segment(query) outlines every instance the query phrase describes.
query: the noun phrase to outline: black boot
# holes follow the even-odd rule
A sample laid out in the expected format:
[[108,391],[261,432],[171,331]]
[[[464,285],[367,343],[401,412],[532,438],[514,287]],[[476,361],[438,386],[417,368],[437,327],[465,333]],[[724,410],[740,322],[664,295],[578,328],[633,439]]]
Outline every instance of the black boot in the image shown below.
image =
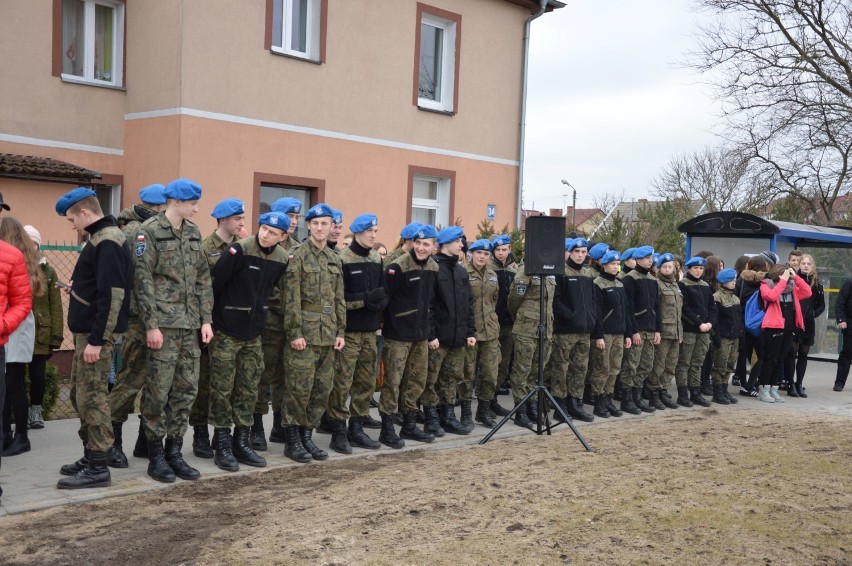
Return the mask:
[[[396,433],[392,415],[381,415],[382,428],[379,437],[380,442],[391,448],[400,449],[404,447],[405,443]],[[413,414],[416,422],[416,413],[410,413]]]
[[376,449],[380,448],[381,443],[373,439],[366,434],[363,429],[363,417],[352,417],[349,419],[348,438],[350,445],[368,449]]
[[382,424],[380,420],[376,420],[369,414],[361,418],[361,424],[362,428],[377,429],[381,429]]
[[[418,409],[416,414],[417,416],[417,423],[421,424],[425,424],[425,414],[422,409],[422,407]],[[404,420],[404,414],[403,416],[403,422]]]
[[714,392],[713,389],[710,376],[702,376],[701,381],[700,393],[704,395],[713,395]]
[[729,402],[729,404],[737,404],[738,402],[736,398],[732,397],[729,391],[728,392],[728,388],[727,384],[722,384],[722,391],[725,396]]
[[476,415],[475,420],[487,428],[493,428],[496,424],[494,419],[490,411],[489,402],[481,400],[478,400]]
[[702,396],[700,387],[690,388],[690,400],[695,404],[700,405],[704,407],[709,407],[711,403]]
[[693,404],[690,399],[689,391],[688,387],[684,386],[677,386],[678,395],[677,400],[677,404],[683,407],[693,407]]
[[9,447],[2,451],[2,456],[5,457],[18,455],[31,450],[31,445],[28,439],[28,436],[25,428],[26,424],[20,425],[16,424],[16,428],[13,440]]
[[584,385],[584,388],[582,400],[582,404],[586,404],[591,406],[595,405],[595,399],[592,393],[591,387],[592,386],[588,383]]
[[532,423],[537,424],[538,420],[538,403],[537,396],[529,398],[526,403],[527,415]]
[[91,451],[89,454],[88,462],[85,468],[76,473],[74,476],[60,479],[57,485],[58,489],[74,489],[89,488],[106,487],[111,485],[111,478],[107,463],[108,456],[106,452],[97,452]]
[[470,434],[471,431],[464,427],[460,421],[456,417],[453,405],[447,404],[441,404],[439,408],[440,424],[445,431],[453,434],[462,435]]
[[148,458],[148,441],[144,431],[144,423],[141,413],[139,416],[139,426],[137,438],[133,450],[133,456],[139,458]]
[[426,420],[424,431],[437,437],[442,437],[445,435],[445,431],[441,426],[436,406],[424,406],[423,408]]
[[655,412],[655,409],[646,403],[641,394],[642,387],[633,387],[631,391],[634,403],[637,408],[641,411],[647,413],[651,413]]
[[582,399],[569,397],[566,399],[567,405],[568,413],[573,419],[585,422],[591,422],[594,420],[594,416],[590,414],[584,409]]
[[508,415],[509,411],[501,406],[496,396],[490,401],[489,408],[493,414],[500,417],[504,417]]
[[611,394],[605,394],[605,404],[609,413],[613,417],[623,417],[623,412],[621,411],[614,405]]
[[154,441],[148,441],[147,449],[149,461],[147,472],[149,476],[158,481],[165,483],[171,483],[175,481],[176,477],[174,470],[168,464],[165,457],[162,441],[158,439]]
[[528,417],[526,408],[521,401],[516,401],[515,406],[517,409],[514,414],[514,424],[517,426],[528,429],[533,430],[534,426],[533,422]]
[[798,396],[802,398],[806,398],[808,397],[805,391],[805,389],[803,385],[803,381],[804,380],[800,379],[795,383],[796,390],[798,394]]
[[649,401],[649,406],[653,407],[656,410],[665,410],[666,406],[662,403],[659,397],[659,390],[653,389],[649,391],[650,396]]
[[319,461],[328,459],[328,453],[317,446],[312,439],[312,434],[313,430],[302,426],[299,426],[299,436],[306,451],[310,454],[313,459]]
[[[573,420],[569,412],[566,398],[555,397],[557,405],[568,418],[569,420]],[[556,423],[565,422],[565,420],[558,410],[554,409],[553,418]]]
[[723,385],[719,384],[713,384],[712,402],[723,405],[729,405],[730,403],[726,396],[722,390]]
[[461,418],[460,422],[463,428],[467,430],[469,434],[474,428],[474,422],[472,408],[472,400],[461,400]]
[[595,404],[593,410],[593,414],[598,417],[605,418],[609,418],[610,416],[609,411],[606,405],[605,397],[603,394],[594,396]]
[[332,436],[330,446],[330,448],[336,452],[347,455],[352,454],[353,450],[347,438],[347,427],[345,421],[332,420]]
[[233,457],[240,463],[254,467],[266,467],[267,461],[256,453],[251,443],[251,432],[249,427],[235,427],[232,447]]
[[193,452],[195,456],[200,458],[209,459],[214,457],[213,450],[210,443],[209,433],[207,425],[193,426]]
[[678,407],[677,403],[673,400],[671,395],[669,395],[666,389],[659,389],[659,397],[660,401],[666,408],[671,409],[677,409]]
[[230,428],[214,428],[214,437],[215,453],[213,459],[216,466],[225,471],[234,472],[239,471],[239,464],[237,459],[234,454],[234,440],[231,435]]
[[285,430],[282,426],[282,415],[280,411],[278,412],[273,412],[273,422],[269,438],[269,442],[278,443],[286,443],[287,441]]
[[431,443],[435,439],[434,435],[424,432],[417,427],[417,412],[406,413],[405,418],[404,416],[405,421],[399,436],[403,439],[408,439],[420,442]]
[[266,451],[268,448],[263,423],[263,414],[257,413],[253,413],[253,422],[250,433],[251,447],[254,451]]
[[71,464],[62,465],[60,469],[60,475],[73,476],[87,467],[88,463],[89,450],[86,448],[84,442],[84,456]]
[[634,403],[632,397],[632,389],[629,387],[624,387],[621,391],[621,410],[627,413],[637,415],[641,413],[641,411]]
[[312,456],[305,449],[301,441],[299,431],[299,427],[295,425],[284,425],[283,429],[285,440],[285,446],[284,455],[294,461],[300,463],[307,463],[313,460]]
[[199,479],[201,475],[199,471],[188,464],[184,459],[182,455],[182,450],[183,438],[173,438],[167,437],[165,440],[165,457],[168,464],[178,478],[191,481]]
[[107,463],[109,467],[120,468],[127,468],[129,465],[128,460],[123,451],[122,442],[122,423],[113,421],[112,423],[114,439],[113,445],[109,450]]
[[321,417],[319,426],[317,426],[316,431],[317,433],[326,434],[331,434],[333,431],[333,420],[329,417],[327,412],[324,412]]

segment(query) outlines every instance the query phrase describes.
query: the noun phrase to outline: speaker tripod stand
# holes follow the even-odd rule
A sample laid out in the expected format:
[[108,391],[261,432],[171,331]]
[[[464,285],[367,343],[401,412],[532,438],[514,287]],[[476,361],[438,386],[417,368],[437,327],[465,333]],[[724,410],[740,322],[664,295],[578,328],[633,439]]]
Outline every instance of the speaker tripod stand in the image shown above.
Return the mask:
[[538,332],[538,367],[536,384],[528,394],[478,443],[485,444],[519,410],[526,410],[526,404],[536,395],[537,411],[537,419],[535,433],[540,436],[545,432],[551,436],[551,430],[560,423],[551,424],[545,400],[549,399],[552,405],[572,431],[586,450],[591,452],[592,449],[573,423],[571,418],[566,414],[549,391],[544,385],[544,369],[545,319],[545,275],[538,275],[541,279],[539,323],[537,328]]

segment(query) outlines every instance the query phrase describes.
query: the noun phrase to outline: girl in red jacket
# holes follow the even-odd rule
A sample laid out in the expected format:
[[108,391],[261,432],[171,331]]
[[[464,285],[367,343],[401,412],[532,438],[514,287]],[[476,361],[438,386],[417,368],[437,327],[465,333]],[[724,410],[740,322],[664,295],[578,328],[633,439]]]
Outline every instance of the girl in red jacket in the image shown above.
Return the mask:
[[765,315],[762,325],[763,353],[763,365],[759,380],[760,385],[758,399],[765,402],[785,402],[778,392],[782,354],[790,350],[795,330],[804,330],[804,321],[801,309],[800,301],[810,297],[812,293],[810,286],[790,267],[775,265],[761,284],[760,294],[765,306]]

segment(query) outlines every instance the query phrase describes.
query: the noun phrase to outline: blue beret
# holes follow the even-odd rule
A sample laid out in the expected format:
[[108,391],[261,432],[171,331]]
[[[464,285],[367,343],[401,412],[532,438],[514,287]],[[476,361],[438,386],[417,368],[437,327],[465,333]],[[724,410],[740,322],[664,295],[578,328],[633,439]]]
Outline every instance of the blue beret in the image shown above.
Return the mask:
[[464,234],[462,228],[457,226],[450,226],[442,229],[437,235],[437,241],[438,245],[443,245],[461,239]]
[[139,193],[140,200],[144,203],[156,206],[157,205],[162,205],[166,203],[165,186],[161,184],[152,184],[140,190]]
[[605,265],[611,262],[616,261],[620,261],[619,253],[615,250],[608,250],[599,260],[601,265]]
[[633,258],[633,253],[635,252],[636,248],[627,248],[621,255],[621,261],[624,261]]
[[469,246],[468,250],[472,252],[478,250],[491,251],[493,246],[492,242],[487,239],[478,239]]
[[424,225],[420,225],[420,229],[418,231],[414,236],[413,239],[420,239],[437,238],[438,234],[434,226],[426,224]]
[[202,190],[201,186],[194,182],[188,179],[181,178],[174,180],[167,185],[164,192],[167,198],[182,201],[194,201],[201,199]]
[[244,203],[240,200],[235,198],[227,198],[218,203],[214,208],[211,214],[212,218],[221,219],[231,216],[245,213]]
[[86,198],[96,196],[96,192],[89,188],[79,187],[70,191],[58,199],[55,208],[56,212],[61,216],[65,216],[68,209],[78,202]]
[[306,221],[310,221],[314,218],[324,217],[328,217],[333,219],[335,211],[330,207],[324,203],[318,203],[310,208],[306,214],[305,219]]
[[674,258],[673,254],[669,253],[660,254],[655,263],[658,268],[662,266],[664,263],[673,262]]
[[422,229],[423,225],[416,222],[414,222],[407,225],[401,230],[400,235],[404,240],[412,240],[416,238],[419,231]]
[[685,263],[685,267],[690,268],[688,267],[693,267],[697,266],[704,267],[706,264],[706,259],[700,256],[696,256],[691,258]]
[[343,215],[342,211],[334,210],[333,209],[332,222],[335,224],[341,224],[343,221]]
[[358,215],[349,226],[350,231],[354,234],[360,233],[372,227],[377,226],[377,216],[369,213]]
[[653,254],[654,252],[653,246],[642,246],[634,249],[632,256],[633,259],[639,259],[654,255]]
[[589,251],[589,255],[592,259],[596,260],[600,260],[605,253],[609,250],[609,245],[605,243],[598,243],[591,247]]
[[735,270],[731,268],[726,268],[719,272],[716,278],[719,283],[725,284],[735,280],[737,275]]
[[565,242],[566,244],[565,251],[571,251],[578,247],[588,247],[588,242],[585,238],[580,237],[572,239],[568,238]]
[[293,213],[297,214],[301,213],[302,205],[301,201],[292,197],[284,197],[277,200],[272,204],[271,209],[272,212],[282,213],[286,214]]
[[288,231],[291,223],[289,218],[285,213],[275,212],[268,212],[260,215],[258,221],[258,225],[264,225],[279,229],[283,231]]
[[503,245],[511,245],[511,240],[510,235],[502,234],[495,237],[492,243],[492,248]]

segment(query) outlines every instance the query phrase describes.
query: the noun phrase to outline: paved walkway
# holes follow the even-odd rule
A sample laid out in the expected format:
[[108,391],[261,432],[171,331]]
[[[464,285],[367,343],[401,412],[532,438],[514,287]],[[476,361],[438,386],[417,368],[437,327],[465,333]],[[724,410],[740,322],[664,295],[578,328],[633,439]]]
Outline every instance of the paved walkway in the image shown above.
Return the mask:
[[[179,479],[174,484],[163,484],[150,479],[146,473],[147,461],[130,455],[136,436],[138,420],[132,415],[124,430],[130,467],[123,470],[112,469],[112,486],[105,488],[77,490],[58,490],[55,483],[62,477],[57,471],[62,464],[72,462],[81,457],[82,449],[77,433],[78,420],[47,421],[45,429],[30,431],[31,451],[18,456],[3,458],[0,480],[4,492],[0,506],[0,515],[14,514],[68,504],[168,488],[181,483]],[[852,386],[842,393],[832,392],[835,364],[811,362],[806,381],[808,399],[789,399],[785,404],[767,404],[739,396],[740,403],[724,410],[753,411],[767,411],[784,410],[852,417]],[[409,441],[403,450],[452,448],[460,445],[477,443],[489,430],[478,425],[470,436],[448,435],[429,445]],[[260,469],[243,466],[238,474],[262,473],[267,470],[308,465],[315,466],[319,474],[324,463],[296,464],[283,456],[283,445],[270,443],[270,450],[261,454],[268,460],[268,467]],[[201,471],[203,479],[232,475],[217,468],[211,460],[197,459],[191,452],[191,430],[185,441],[184,456],[190,464]],[[393,454],[400,452],[383,446],[378,450],[355,449],[352,456],[344,456],[330,451],[330,459],[355,458],[371,455]],[[492,440],[533,433],[507,422]],[[579,450],[583,449],[564,424],[556,432],[568,431],[567,442]],[[317,444],[327,449],[330,435],[314,434]],[[586,427],[614,420],[596,418],[594,423],[576,423],[581,432]],[[627,416],[616,421],[655,417],[646,415]],[[267,434],[271,426],[271,413],[265,419]],[[509,397],[499,397],[503,406],[509,407]],[[378,430],[368,430],[371,437],[377,438]],[[372,416],[379,418],[375,408]]]

